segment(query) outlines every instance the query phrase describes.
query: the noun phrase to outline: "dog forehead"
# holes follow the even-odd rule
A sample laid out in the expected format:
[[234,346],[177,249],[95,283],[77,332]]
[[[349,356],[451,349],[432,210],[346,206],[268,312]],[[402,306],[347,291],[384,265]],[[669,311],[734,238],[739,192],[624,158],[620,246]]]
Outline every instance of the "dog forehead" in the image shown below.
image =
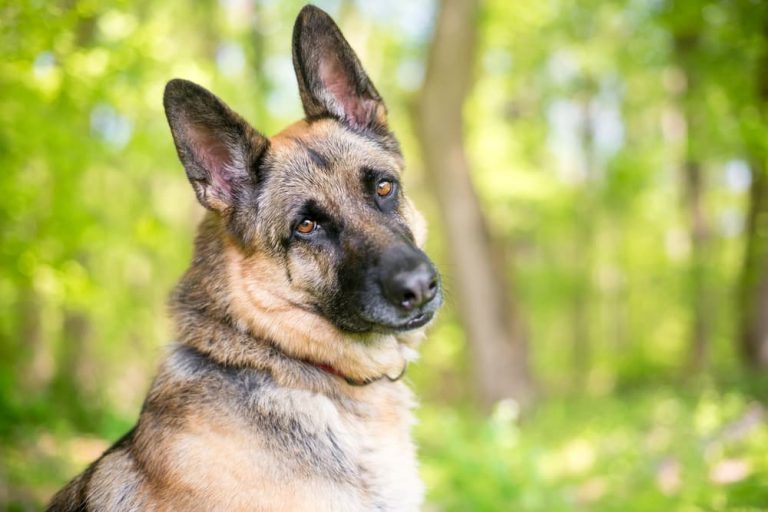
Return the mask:
[[313,121],[303,120],[293,124],[270,139],[270,167],[272,171],[290,180],[307,180],[311,185],[319,181],[340,180],[347,182],[359,176],[362,169],[369,169],[399,174],[402,166],[402,157],[383,147],[374,137],[348,130],[332,119],[321,119]]

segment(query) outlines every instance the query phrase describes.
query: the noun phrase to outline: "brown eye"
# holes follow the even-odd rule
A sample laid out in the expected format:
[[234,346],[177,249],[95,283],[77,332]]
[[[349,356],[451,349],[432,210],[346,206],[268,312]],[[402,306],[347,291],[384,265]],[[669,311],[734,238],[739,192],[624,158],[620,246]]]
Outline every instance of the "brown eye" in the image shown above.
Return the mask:
[[296,228],[295,228],[297,232],[301,234],[306,235],[310,234],[316,230],[318,226],[317,222],[311,219],[305,218],[298,224]]
[[377,185],[376,192],[379,197],[383,198],[388,196],[393,192],[394,186],[392,182],[388,180],[381,180]]

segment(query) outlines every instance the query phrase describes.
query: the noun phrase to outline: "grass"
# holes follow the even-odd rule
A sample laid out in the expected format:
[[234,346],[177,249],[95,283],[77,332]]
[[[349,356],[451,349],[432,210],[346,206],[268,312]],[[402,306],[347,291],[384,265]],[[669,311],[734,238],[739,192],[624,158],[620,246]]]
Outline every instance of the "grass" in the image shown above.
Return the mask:
[[430,510],[461,511],[646,511],[768,511],[768,434],[763,407],[741,391],[720,391],[710,388],[694,392],[671,388],[651,388],[604,397],[552,400],[542,403],[531,416],[520,422],[513,404],[501,403],[487,419],[445,408],[425,407],[417,433],[422,452],[423,471],[429,490]]

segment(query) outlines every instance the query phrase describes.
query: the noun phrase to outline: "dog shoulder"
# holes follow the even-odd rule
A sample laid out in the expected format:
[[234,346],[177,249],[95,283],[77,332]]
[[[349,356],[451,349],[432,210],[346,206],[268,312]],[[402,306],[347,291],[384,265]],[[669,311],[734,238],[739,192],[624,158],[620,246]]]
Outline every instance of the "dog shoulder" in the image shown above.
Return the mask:
[[132,429],[86,469],[53,497],[48,507],[48,512],[85,512],[93,510],[108,510],[118,512],[144,509],[147,499],[147,495],[142,474],[136,467],[136,463],[131,454],[131,447],[136,429]]

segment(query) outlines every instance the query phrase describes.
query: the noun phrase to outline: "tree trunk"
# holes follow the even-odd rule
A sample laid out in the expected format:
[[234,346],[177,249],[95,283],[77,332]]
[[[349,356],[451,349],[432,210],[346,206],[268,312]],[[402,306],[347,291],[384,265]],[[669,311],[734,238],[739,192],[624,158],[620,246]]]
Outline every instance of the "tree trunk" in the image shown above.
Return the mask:
[[270,74],[266,69],[267,49],[266,41],[264,35],[267,29],[264,17],[264,9],[263,2],[257,1],[252,4],[254,11],[250,34],[250,39],[252,50],[251,57],[249,78],[251,82],[255,84],[254,97],[258,97],[265,100],[253,102],[256,104],[256,116],[254,120],[254,126],[261,127],[269,126],[271,120],[266,107],[266,101],[272,88],[272,85],[269,78]]
[[523,406],[529,405],[534,394],[529,372],[525,334],[521,320],[508,292],[507,272],[502,253],[492,240],[470,178],[470,169],[463,142],[462,107],[471,86],[478,8],[477,0],[443,0],[428,60],[425,80],[416,110],[416,121],[426,172],[436,191],[450,254],[453,272],[448,276],[455,287],[458,311],[466,333],[471,353],[476,389],[483,404],[487,406],[506,398],[512,398]]
[[14,349],[23,351],[28,358],[21,367],[14,370],[18,372],[16,382],[19,382],[24,393],[33,394],[41,391],[47,387],[53,375],[53,360],[52,347],[46,340],[42,329],[41,299],[33,287],[33,283],[26,283],[20,287],[18,340]]
[[710,305],[710,292],[707,282],[707,256],[710,236],[708,223],[704,212],[703,199],[704,193],[703,172],[700,164],[695,158],[687,158],[684,167],[685,204],[688,213],[691,244],[690,283],[689,291],[691,298],[692,315],[690,361],[690,367],[695,370],[700,370],[706,367],[708,363],[710,346],[712,309]]
[[746,236],[746,245],[741,279],[740,302],[741,323],[740,328],[740,351],[745,366],[753,368],[768,368],[768,179],[764,157],[759,159],[755,158],[752,164],[752,178]]
[[579,131],[579,136],[583,153],[583,180],[574,206],[573,239],[572,254],[571,258],[574,284],[571,294],[571,362],[572,382],[575,388],[583,387],[587,380],[592,358],[592,335],[590,322],[592,310],[593,249],[595,240],[595,217],[596,213],[594,191],[598,185],[593,132],[594,128],[594,117],[591,105],[596,86],[591,76],[585,76],[580,100],[582,115]]
[[699,371],[707,367],[711,342],[711,321],[713,317],[712,299],[707,270],[711,232],[704,203],[705,191],[704,171],[699,158],[699,142],[697,138],[697,127],[701,121],[697,117],[698,105],[694,104],[694,93],[697,82],[696,78],[695,55],[699,45],[699,36],[694,27],[674,35],[674,48],[675,58],[685,79],[685,86],[678,99],[686,126],[684,157],[681,169],[683,190],[682,197],[683,207],[688,218],[691,253],[688,274],[688,296],[690,300],[691,322],[689,358],[689,368],[694,371]]
[[[750,188],[746,235],[746,243],[739,298],[740,317],[740,329],[739,338],[742,360],[747,367],[758,369],[768,368],[768,170],[766,166],[768,155],[768,146],[764,141],[748,143],[751,163],[752,177]],[[763,52],[757,67],[757,96],[764,130],[768,130],[768,49],[764,47],[768,39],[768,18],[764,21],[762,38],[764,43]]]

